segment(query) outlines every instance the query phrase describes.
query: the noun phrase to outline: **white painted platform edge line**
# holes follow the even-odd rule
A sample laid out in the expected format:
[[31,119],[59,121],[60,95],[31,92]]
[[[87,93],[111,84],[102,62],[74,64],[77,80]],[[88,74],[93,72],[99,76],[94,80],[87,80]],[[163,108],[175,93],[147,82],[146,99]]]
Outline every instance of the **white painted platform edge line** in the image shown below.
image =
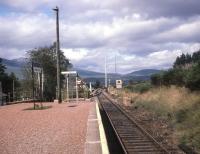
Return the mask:
[[[87,142],[88,134],[88,125],[89,123],[87,119],[87,126],[85,127],[87,127],[86,132],[85,140],[84,147],[84,154],[88,154],[87,153],[86,145],[88,141]],[[87,116],[88,120],[91,113],[91,109],[90,108],[88,115],[88,118]]]
[[104,129],[102,122],[102,119],[101,118],[99,109],[98,104],[98,100],[96,97],[96,110],[98,121],[99,130],[100,134],[101,145],[102,151],[103,154],[109,154],[108,146],[106,137]]
[[94,144],[101,143],[101,141],[87,141],[86,144]]
[[88,122],[93,121],[97,121],[99,119],[88,119]]

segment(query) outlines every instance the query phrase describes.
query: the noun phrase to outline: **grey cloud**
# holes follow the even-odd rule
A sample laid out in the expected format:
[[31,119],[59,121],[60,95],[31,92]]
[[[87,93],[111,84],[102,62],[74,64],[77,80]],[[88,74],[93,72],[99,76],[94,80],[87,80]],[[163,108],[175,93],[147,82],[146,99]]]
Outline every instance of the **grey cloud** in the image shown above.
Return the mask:
[[12,59],[21,57],[25,57],[25,52],[29,50],[28,49],[24,49],[12,48],[0,47],[0,57],[7,58],[8,59]]
[[6,5],[10,7],[18,8],[21,10],[28,10],[26,11],[34,10],[40,10],[43,8],[47,8],[47,7],[51,8],[57,5],[63,10],[63,14],[69,14],[73,15],[82,12],[80,13],[90,10],[94,10],[103,9],[112,10],[115,12],[121,12],[127,13],[134,12],[142,14],[146,14],[150,17],[156,17],[165,16],[169,17],[174,16],[187,17],[195,15],[198,15],[200,12],[199,7],[200,3],[199,0],[161,0],[139,0],[141,1],[135,0],[113,0],[89,1],[77,0],[71,1],[59,0],[55,1],[51,0],[47,2],[39,0],[31,0],[27,1],[15,0],[2,0],[0,3]]
[[150,38],[152,42],[158,43],[171,42],[187,43],[191,43],[191,42],[195,43],[196,42],[200,42],[199,34],[200,35],[199,29],[200,23],[198,19],[198,18],[193,21],[187,22],[181,25],[177,25],[177,26],[168,30],[163,31],[163,32],[161,31],[156,35]]
[[17,16],[12,16],[4,18],[0,18],[1,25],[0,26],[0,32],[2,37],[0,39],[0,43],[1,47],[10,47],[22,49],[25,48],[31,48],[41,46],[48,45],[53,42],[53,41],[55,37],[55,30],[54,25],[55,23],[50,20],[46,18],[46,16],[39,14],[40,15],[30,16],[25,15]]
[[196,0],[188,0],[190,1],[184,0],[163,0],[165,1],[157,0],[143,0],[139,1],[133,0],[135,1],[128,1],[132,7],[132,9],[141,13],[145,13],[149,15],[147,16],[153,17],[157,17],[164,16],[169,17],[174,16],[185,17],[189,17],[194,15],[198,15],[200,12],[199,8],[198,6],[200,5],[200,1]]
[[[88,54],[81,60],[74,63],[78,66],[98,71],[103,71],[102,62],[106,54],[111,64],[114,62],[114,54],[118,55],[119,59],[123,64],[119,71],[123,72],[131,71],[132,69],[153,67],[156,68],[170,67],[174,59],[179,53],[174,50],[188,50],[200,41],[199,36],[199,25],[200,13],[199,6],[200,2],[197,0],[168,0],[164,1],[156,0],[143,0],[139,1],[133,0],[117,0],[85,1],[81,0],[67,1],[61,0],[55,1],[51,0],[47,2],[38,0],[30,0],[29,2],[18,0],[2,0],[0,3],[14,9],[13,13],[10,13],[6,16],[0,16],[0,31],[1,35],[0,42],[0,56],[6,57],[10,54],[15,56],[23,54],[25,50],[52,44],[55,40],[55,15],[52,9],[57,4],[60,8],[60,33],[61,47],[68,49],[73,49],[84,48],[88,50]],[[147,56],[152,53],[167,50],[168,54],[173,53],[173,57],[168,57],[167,61],[156,59],[159,55],[152,60]],[[110,69],[112,69],[112,65],[109,65]]]

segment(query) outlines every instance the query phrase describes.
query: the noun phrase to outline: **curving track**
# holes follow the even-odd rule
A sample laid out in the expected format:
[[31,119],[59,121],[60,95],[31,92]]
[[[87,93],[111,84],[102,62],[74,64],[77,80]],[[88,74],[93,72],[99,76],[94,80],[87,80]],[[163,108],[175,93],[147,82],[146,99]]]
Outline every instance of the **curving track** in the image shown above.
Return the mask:
[[127,114],[125,110],[123,110],[120,106],[116,104],[107,97],[104,93],[100,93],[98,96],[99,101],[107,116],[123,149],[124,153],[131,154],[131,153],[136,154],[167,154],[172,153],[166,149],[161,145],[147,132],[140,126],[137,123],[134,119]]

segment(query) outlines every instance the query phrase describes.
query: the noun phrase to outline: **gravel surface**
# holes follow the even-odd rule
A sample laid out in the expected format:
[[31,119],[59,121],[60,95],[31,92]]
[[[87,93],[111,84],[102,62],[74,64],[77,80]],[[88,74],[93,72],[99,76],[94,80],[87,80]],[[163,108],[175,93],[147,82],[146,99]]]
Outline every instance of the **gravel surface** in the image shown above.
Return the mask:
[[62,153],[69,154],[80,154],[84,153],[84,147],[86,135],[88,113],[91,106],[92,105],[88,102],[84,103],[78,103],[80,104],[72,103],[69,104],[65,103],[61,104],[51,103],[45,103],[44,106],[52,105],[52,108],[44,110],[23,110],[33,106],[32,104],[19,104],[7,106],[0,107],[0,154],[33,154],[47,153],[58,154]]

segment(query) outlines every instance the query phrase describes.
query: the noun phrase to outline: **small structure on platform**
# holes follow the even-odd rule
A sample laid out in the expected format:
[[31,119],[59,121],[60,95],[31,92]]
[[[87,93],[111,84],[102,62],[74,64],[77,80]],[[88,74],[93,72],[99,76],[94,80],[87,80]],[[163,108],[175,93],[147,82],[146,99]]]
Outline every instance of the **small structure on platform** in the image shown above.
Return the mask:
[[79,98],[78,93],[78,84],[80,81],[78,79],[78,75],[76,71],[63,71],[65,72],[61,72],[61,74],[65,75],[66,81],[67,86],[66,84],[67,92],[67,103],[69,100],[69,75],[72,74],[70,75],[75,75],[76,81],[75,82],[76,86],[75,84],[76,92],[76,100],[78,103],[78,96]]
[[32,69],[32,96],[34,107],[34,109],[37,109],[38,104],[36,104],[36,100],[40,100],[40,108],[43,108],[42,99],[43,101],[43,97],[44,81],[44,76],[42,67],[40,63],[32,61],[32,67],[31,65]]
[[75,96],[77,103],[79,99],[84,97],[84,99],[89,96],[88,91],[89,91],[85,81],[80,78],[80,76],[79,76],[77,71],[65,71],[60,73],[63,74],[65,76],[65,80],[62,92],[62,99],[65,99],[68,103],[68,101],[73,99],[74,97]]

